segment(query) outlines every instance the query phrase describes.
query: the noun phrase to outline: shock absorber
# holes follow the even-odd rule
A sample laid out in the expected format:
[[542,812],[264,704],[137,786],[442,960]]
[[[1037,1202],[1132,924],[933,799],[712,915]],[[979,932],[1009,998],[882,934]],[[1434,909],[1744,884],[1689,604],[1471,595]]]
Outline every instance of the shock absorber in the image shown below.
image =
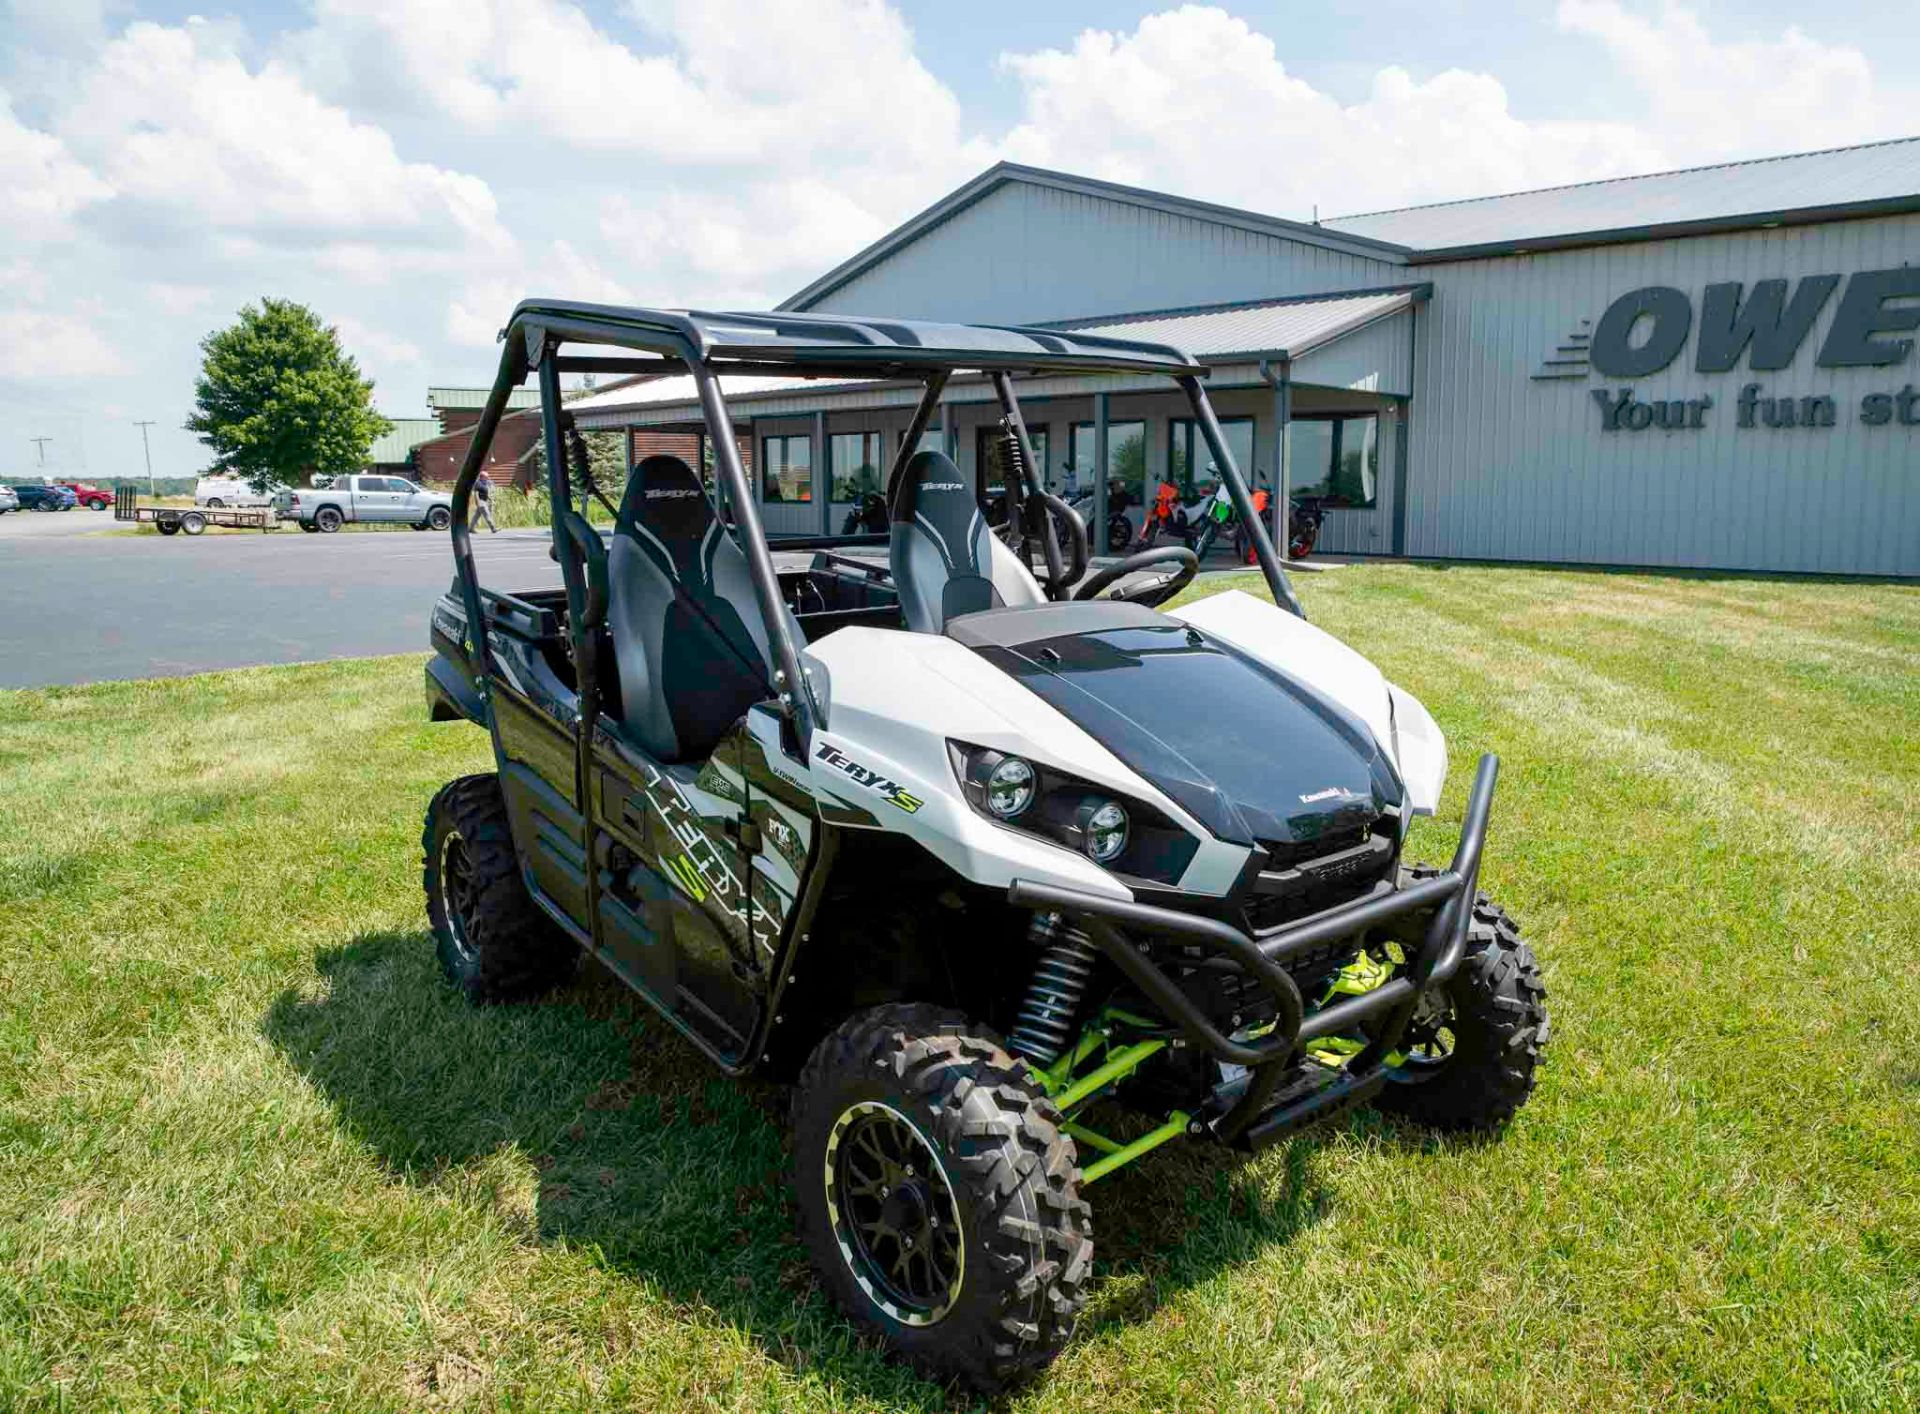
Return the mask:
[[1083,996],[1092,976],[1096,952],[1087,934],[1064,920],[1057,912],[1035,913],[1029,926],[1029,941],[1040,955],[1008,1041],[1011,1050],[1034,1066],[1048,1066],[1066,1051]]

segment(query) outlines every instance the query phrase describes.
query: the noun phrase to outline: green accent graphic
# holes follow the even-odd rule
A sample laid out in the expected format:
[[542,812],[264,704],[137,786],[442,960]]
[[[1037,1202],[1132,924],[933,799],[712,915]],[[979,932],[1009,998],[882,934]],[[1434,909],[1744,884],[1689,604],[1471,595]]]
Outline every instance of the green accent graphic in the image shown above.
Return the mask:
[[692,896],[696,903],[704,901],[707,891],[701,879],[700,872],[688,856],[683,854],[672,857],[668,864],[676,879]]

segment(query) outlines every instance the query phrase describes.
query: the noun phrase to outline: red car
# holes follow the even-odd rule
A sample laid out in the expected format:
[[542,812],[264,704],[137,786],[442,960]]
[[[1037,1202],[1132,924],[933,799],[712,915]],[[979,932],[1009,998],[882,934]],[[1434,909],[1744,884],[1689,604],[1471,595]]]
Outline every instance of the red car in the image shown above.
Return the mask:
[[55,484],[64,486],[73,492],[80,506],[90,510],[98,511],[110,508],[114,503],[114,493],[110,490],[77,481],[60,481]]

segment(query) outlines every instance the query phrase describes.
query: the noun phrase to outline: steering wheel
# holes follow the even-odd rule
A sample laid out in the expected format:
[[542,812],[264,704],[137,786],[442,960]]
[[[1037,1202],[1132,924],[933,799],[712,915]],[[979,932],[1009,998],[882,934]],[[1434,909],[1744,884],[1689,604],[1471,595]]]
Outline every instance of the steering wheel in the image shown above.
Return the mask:
[[1164,574],[1137,587],[1108,596],[1115,599],[1153,608],[1171,598],[1190,583],[1198,572],[1199,561],[1192,551],[1182,546],[1164,546],[1129,556],[1118,563],[1099,571],[1078,587],[1072,597],[1076,601],[1092,600],[1118,581],[1132,574],[1163,564],[1176,566],[1171,574]]

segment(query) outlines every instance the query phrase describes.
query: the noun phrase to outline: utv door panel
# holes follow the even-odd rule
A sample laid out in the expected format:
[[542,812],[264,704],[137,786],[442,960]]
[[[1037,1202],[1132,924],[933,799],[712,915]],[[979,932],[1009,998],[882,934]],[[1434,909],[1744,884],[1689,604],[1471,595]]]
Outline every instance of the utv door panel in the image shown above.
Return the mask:
[[536,895],[585,933],[587,929],[587,868],[584,821],[573,783],[573,743],[552,718],[514,694],[495,686],[491,707],[498,739],[500,778],[523,862]]
[[763,1011],[766,987],[765,953],[756,955],[748,924],[748,873],[738,839],[745,801],[731,737],[697,775],[661,765],[605,728],[596,738],[598,850],[610,862],[601,882],[613,881],[612,906],[602,908],[602,950],[608,961],[695,1034],[726,1056],[737,1055],[752,1035]]

